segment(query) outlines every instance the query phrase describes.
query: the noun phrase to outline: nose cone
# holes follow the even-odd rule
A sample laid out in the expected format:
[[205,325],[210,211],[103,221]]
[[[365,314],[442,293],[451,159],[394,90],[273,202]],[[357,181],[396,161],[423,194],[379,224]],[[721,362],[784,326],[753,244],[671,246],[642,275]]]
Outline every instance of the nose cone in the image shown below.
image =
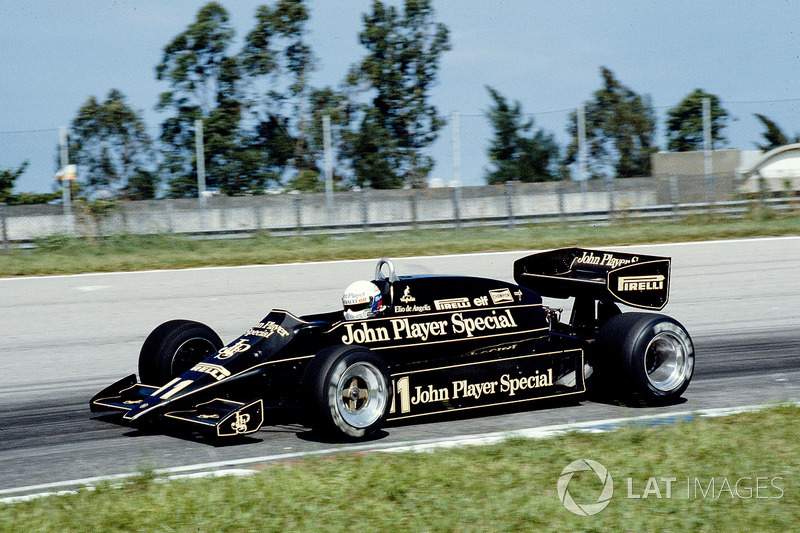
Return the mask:
[[214,379],[207,374],[197,372],[190,370],[185,373],[181,376],[175,378],[143,400],[132,407],[123,417],[128,420],[135,420],[140,418],[147,413],[152,413],[160,407],[171,403],[175,400],[186,396],[189,394],[207,386],[209,381],[213,383]]

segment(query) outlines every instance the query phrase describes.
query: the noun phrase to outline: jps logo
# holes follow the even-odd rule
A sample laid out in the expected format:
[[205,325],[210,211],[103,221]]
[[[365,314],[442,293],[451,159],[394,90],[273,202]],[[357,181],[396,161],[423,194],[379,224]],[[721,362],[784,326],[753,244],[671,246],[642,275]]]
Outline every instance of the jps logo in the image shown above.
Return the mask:
[[236,434],[241,434],[246,432],[248,428],[248,424],[251,418],[249,414],[242,414],[238,412],[235,415],[235,419],[232,423],[231,428]]
[[245,339],[240,339],[238,342],[232,345],[221,348],[218,352],[214,359],[223,360],[227,359],[238,353],[246,351],[250,349],[251,347]]

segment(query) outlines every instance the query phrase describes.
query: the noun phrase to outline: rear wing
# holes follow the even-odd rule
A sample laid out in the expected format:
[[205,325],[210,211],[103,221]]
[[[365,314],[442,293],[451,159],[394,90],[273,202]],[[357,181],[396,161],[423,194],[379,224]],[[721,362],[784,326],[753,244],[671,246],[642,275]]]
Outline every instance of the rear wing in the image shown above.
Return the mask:
[[541,295],[555,298],[586,297],[599,301],[611,300],[637,308],[659,310],[665,306],[668,300],[671,262],[670,258],[574,248],[567,248],[529,255],[514,262],[514,278],[517,284],[535,291]]

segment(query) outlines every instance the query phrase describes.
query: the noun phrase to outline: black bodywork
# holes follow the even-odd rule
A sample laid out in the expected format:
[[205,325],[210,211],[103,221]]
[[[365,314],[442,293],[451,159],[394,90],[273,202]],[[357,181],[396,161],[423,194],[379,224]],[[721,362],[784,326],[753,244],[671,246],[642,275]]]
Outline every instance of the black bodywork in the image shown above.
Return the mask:
[[[602,325],[620,311],[614,301],[645,309],[660,310],[667,302],[670,262],[667,258],[571,248],[531,255],[514,263],[514,283],[474,277],[452,276],[396,276],[390,260],[379,261],[374,281],[381,290],[388,308],[383,317],[343,322],[341,310],[315,315],[299,316],[275,309],[241,336],[166,383],[139,383],[133,374],[105,388],[90,401],[92,411],[121,411],[123,421],[134,425],[158,422],[220,437],[250,434],[274,419],[273,412],[294,413],[301,422],[305,404],[303,384],[311,361],[324,349],[334,346],[362,346],[386,363],[390,385],[386,418],[390,420],[542,399],[579,395],[587,391],[586,379],[600,356],[592,346]],[[542,296],[572,299],[570,316],[561,318],[561,310],[543,305]]]

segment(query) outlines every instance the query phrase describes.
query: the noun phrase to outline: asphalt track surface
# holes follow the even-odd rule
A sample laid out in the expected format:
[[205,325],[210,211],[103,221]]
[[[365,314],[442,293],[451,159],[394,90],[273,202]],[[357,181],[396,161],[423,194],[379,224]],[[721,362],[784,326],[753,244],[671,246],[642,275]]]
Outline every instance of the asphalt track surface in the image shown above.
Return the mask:
[[[210,464],[265,462],[309,453],[350,450],[353,446],[319,441],[300,425],[267,426],[241,444],[221,446],[139,431],[111,423],[88,411],[88,400],[96,391],[136,369],[140,343],[155,326],[172,318],[191,318],[211,325],[226,343],[260,320],[273,306],[304,314],[338,309],[343,288],[356,279],[372,279],[375,260],[28,278],[0,279],[0,496],[17,493],[14,489],[151,469]],[[586,400],[564,405],[528,405],[525,409],[390,426],[376,440],[359,446],[359,450],[493,432],[606,419],[800,400],[800,237],[631,247],[639,253],[673,257],[670,302],[663,311],[682,322],[694,338],[697,354],[695,376],[681,404],[656,408],[633,408]],[[465,274],[511,280],[513,261],[528,252],[395,259],[398,274]]]

